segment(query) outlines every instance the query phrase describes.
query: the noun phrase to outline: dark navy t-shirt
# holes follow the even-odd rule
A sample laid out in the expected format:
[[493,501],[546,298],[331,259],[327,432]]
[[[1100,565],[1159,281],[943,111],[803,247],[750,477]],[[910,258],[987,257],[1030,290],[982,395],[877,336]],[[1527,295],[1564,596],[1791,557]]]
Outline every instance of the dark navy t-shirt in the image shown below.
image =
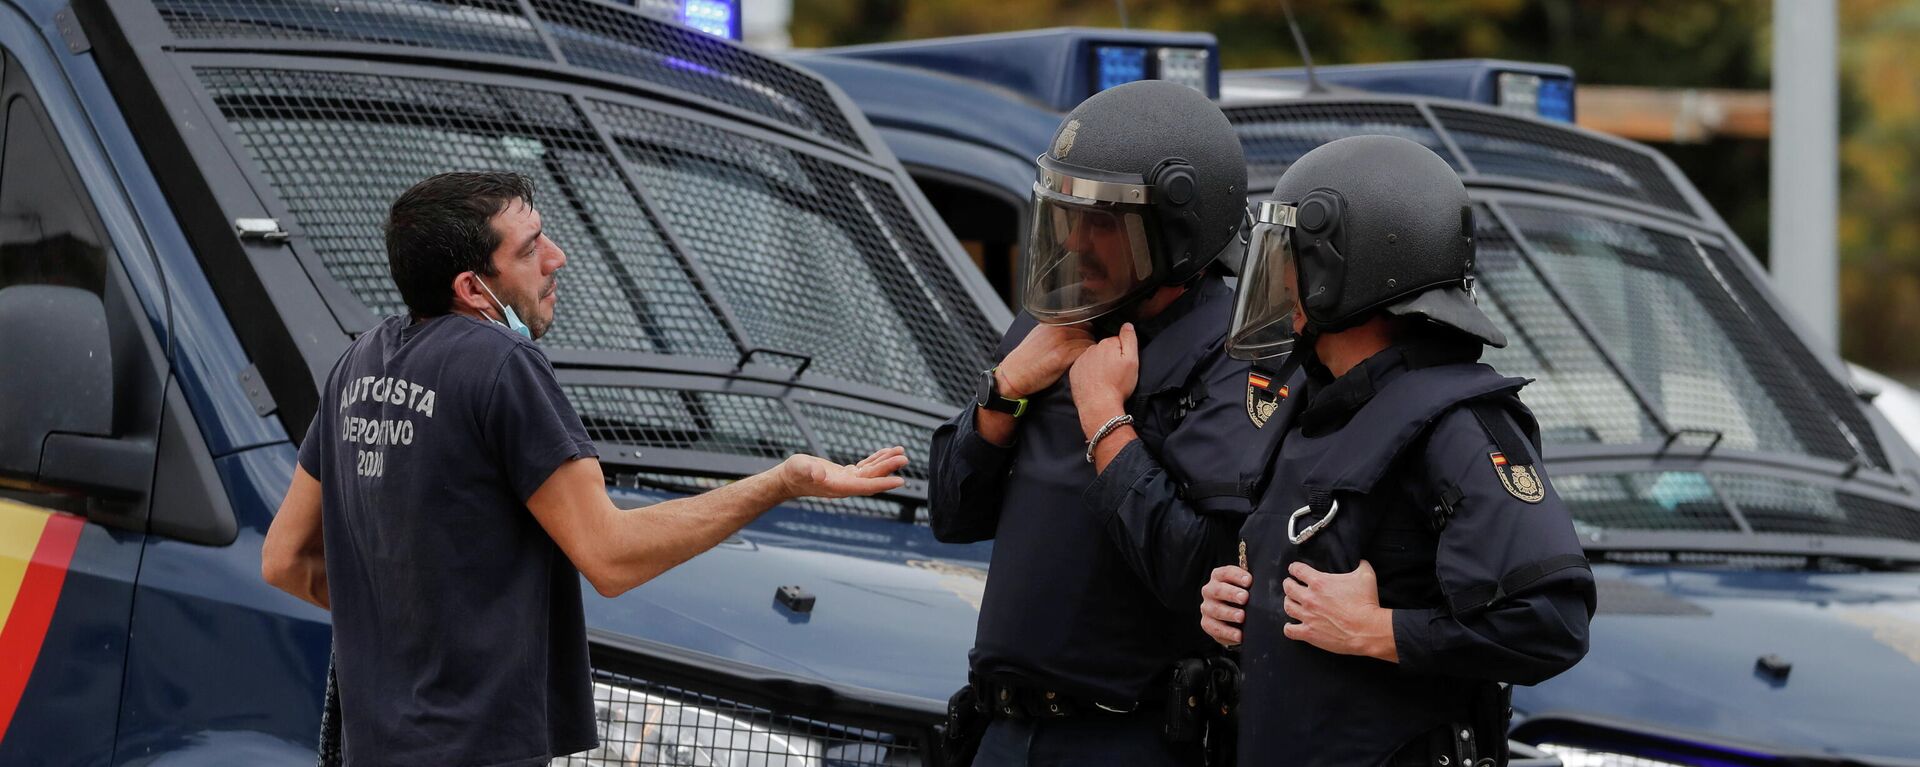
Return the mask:
[[529,511],[525,501],[567,460],[597,455],[578,416],[563,397],[546,356],[530,342],[502,327],[455,314],[415,323],[406,317],[390,318],[355,341],[329,376],[318,412],[300,450],[299,463],[323,485],[323,527],[347,765],[545,765],[550,758],[589,749],[597,743],[578,572]]

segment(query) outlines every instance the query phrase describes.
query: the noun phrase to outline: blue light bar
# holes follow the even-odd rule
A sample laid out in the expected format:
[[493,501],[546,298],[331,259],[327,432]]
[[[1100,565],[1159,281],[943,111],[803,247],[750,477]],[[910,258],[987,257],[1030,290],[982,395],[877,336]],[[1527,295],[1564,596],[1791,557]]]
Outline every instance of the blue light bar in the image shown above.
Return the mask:
[[1146,79],[1148,50],[1144,47],[1107,45],[1095,47],[1096,69],[1095,91],[1099,92],[1121,84]]
[[680,14],[682,23],[693,29],[722,38],[739,40],[739,25],[738,0],[683,0]]
[[1572,123],[1574,119],[1574,84],[1572,80],[1554,77],[1542,78],[1537,97],[1537,107],[1540,118]]

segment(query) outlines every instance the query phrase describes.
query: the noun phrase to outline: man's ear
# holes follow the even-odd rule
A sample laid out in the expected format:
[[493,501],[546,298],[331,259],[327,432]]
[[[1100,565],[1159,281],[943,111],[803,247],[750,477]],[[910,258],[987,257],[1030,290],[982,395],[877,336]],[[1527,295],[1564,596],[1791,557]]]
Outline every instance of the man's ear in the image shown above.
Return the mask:
[[453,300],[451,309],[456,312],[464,310],[490,315],[497,311],[492,300],[482,288],[477,273],[469,271],[456,274],[451,283]]

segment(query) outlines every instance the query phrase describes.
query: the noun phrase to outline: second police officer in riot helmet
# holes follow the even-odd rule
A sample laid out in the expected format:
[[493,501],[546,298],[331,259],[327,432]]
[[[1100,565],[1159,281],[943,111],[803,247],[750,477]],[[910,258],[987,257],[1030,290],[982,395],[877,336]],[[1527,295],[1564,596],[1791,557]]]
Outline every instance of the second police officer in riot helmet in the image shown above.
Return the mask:
[[949,744],[963,753],[978,744],[977,764],[1199,764],[1202,752],[1192,728],[1169,724],[1202,696],[1173,693],[1175,663],[1213,648],[1199,628],[1196,595],[1212,566],[1231,560],[1262,452],[1248,446],[1286,426],[1274,405],[1280,382],[1262,380],[1258,397],[1249,388],[1249,367],[1224,352],[1233,295],[1216,263],[1241,255],[1246,189],[1246,167],[1236,133],[1215,104],[1194,89],[1162,81],[1141,81],[1102,91],[1069,113],[1038,163],[1032,227],[1023,270],[1023,309],[996,351],[997,366],[981,374],[977,401],[936,430],[931,447],[930,509],[934,533],[945,542],[995,541],[971,662],[970,689],[955,697],[952,731],[966,731],[969,714],[982,714],[984,740]]
[[1240,763],[1317,766],[1505,764],[1507,684],[1536,684],[1568,669],[1585,655],[1595,587],[1569,514],[1543,471],[1536,421],[1517,395],[1527,380],[1504,377],[1478,360],[1485,346],[1504,346],[1505,338],[1472,299],[1473,211],[1462,183],[1446,162],[1421,145],[1398,137],[1362,136],[1333,141],[1302,156],[1282,177],[1270,200],[1260,204],[1238,295],[1230,345],[1243,356],[1291,355],[1286,365],[1309,371],[1290,430],[1275,446],[1252,514],[1243,527],[1247,568],[1222,567],[1205,588],[1205,627],[1223,644],[1241,643]]

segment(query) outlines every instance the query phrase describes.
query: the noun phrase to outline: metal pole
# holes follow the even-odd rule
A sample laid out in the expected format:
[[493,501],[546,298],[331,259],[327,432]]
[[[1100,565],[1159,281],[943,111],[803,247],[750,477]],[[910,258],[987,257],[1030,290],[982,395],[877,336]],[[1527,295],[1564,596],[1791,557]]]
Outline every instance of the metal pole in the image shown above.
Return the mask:
[[1838,344],[1838,114],[1837,13],[1835,0],[1773,0],[1773,93],[1770,196],[1770,267],[1778,294],[1813,335],[1813,341],[1832,351]]

